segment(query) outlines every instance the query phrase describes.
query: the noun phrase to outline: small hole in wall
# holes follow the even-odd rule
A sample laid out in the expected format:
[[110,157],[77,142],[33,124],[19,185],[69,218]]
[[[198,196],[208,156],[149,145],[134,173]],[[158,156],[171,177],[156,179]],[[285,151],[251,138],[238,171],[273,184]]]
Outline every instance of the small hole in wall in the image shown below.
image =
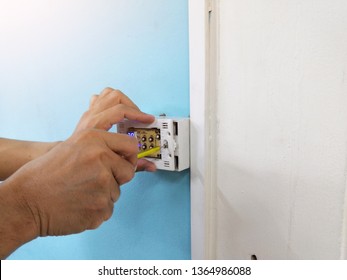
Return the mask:
[[251,254],[251,260],[257,260],[257,256],[253,254],[252,256]]

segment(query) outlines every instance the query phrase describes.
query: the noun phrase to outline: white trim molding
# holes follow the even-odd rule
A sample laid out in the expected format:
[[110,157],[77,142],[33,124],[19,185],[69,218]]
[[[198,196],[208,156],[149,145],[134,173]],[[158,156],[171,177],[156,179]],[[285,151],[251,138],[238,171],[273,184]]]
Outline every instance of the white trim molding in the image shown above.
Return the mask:
[[214,101],[213,95],[208,93],[211,92],[210,73],[211,66],[209,60],[210,57],[214,58],[210,53],[210,22],[211,5],[212,1],[208,0],[189,0],[189,35],[190,71],[190,108],[191,130],[191,239],[191,243],[192,259],[215,259],[214,232],[214,204],[215,198],[213,185],[214,175],[213,162],[214,154],[213,143],[214,139],[213,134],[214,125],[210,125],[214,123]]

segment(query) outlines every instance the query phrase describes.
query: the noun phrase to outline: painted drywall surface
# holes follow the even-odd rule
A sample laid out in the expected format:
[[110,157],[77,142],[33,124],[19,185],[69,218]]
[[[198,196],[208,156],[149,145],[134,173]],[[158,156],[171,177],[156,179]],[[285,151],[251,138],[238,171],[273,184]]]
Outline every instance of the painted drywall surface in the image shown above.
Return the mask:
[[[144,111],[154,114],[164,113],[179,116],[189,116],[188,37],[187,1],[132,0],[102,1],[25,1],[13,0],[9,1],[1,0],[0,5],[0,136],[41,141],[63,140],[70,135],[79,118],[88,106],[90,96],[108,86],[119,88],[132,98]],[[132,182],[122,187],[122,195],[115,208],[113,217],[96,230],[70,236],[41,238],[22,246],[9,259],[190,259],[190,249],[189,170],[181,173],[159,172],[155,174],[138,174]]]
[[218,44],[218,76],[217,115],[218,119],[217,186],[217,213],[216,252],[217,258],[236,258],[249,259],[253,253],[260,259],[334,259],[345,258],[345,219],[344,215],[346,186],[347,110],[347,87],[346,80],[347,58],[347,2],[342,0],[272,1],[239,1],[221,0],[218,7],[219,19]]

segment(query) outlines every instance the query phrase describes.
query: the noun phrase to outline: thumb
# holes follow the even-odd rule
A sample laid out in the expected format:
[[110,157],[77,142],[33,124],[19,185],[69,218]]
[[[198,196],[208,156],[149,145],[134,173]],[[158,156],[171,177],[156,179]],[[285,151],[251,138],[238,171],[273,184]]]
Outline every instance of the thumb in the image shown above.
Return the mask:
[[146,171],[149,172],[155,172],[157,169],[155,164],[154,163],[144,159],[139,159],[137,165],[136,172]]

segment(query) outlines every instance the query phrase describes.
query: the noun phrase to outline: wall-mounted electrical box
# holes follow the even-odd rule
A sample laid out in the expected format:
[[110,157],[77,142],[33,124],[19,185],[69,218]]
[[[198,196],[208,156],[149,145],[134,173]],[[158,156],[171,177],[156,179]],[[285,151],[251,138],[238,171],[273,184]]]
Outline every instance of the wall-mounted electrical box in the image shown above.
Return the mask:
[[126,120],[123,122],[118,123],[117,128],[118,133],[123,133],[138,138],[139,154],[153,149],[160,146],[155,152],[148,155],[145,158],[150,161],[154,162],[158,169],[173,171],[181,171],[190,167],[190,150],[189,131],[190,129],[189,118],[180,118],[158,117],[152,124],[145,124],[133,121]]

